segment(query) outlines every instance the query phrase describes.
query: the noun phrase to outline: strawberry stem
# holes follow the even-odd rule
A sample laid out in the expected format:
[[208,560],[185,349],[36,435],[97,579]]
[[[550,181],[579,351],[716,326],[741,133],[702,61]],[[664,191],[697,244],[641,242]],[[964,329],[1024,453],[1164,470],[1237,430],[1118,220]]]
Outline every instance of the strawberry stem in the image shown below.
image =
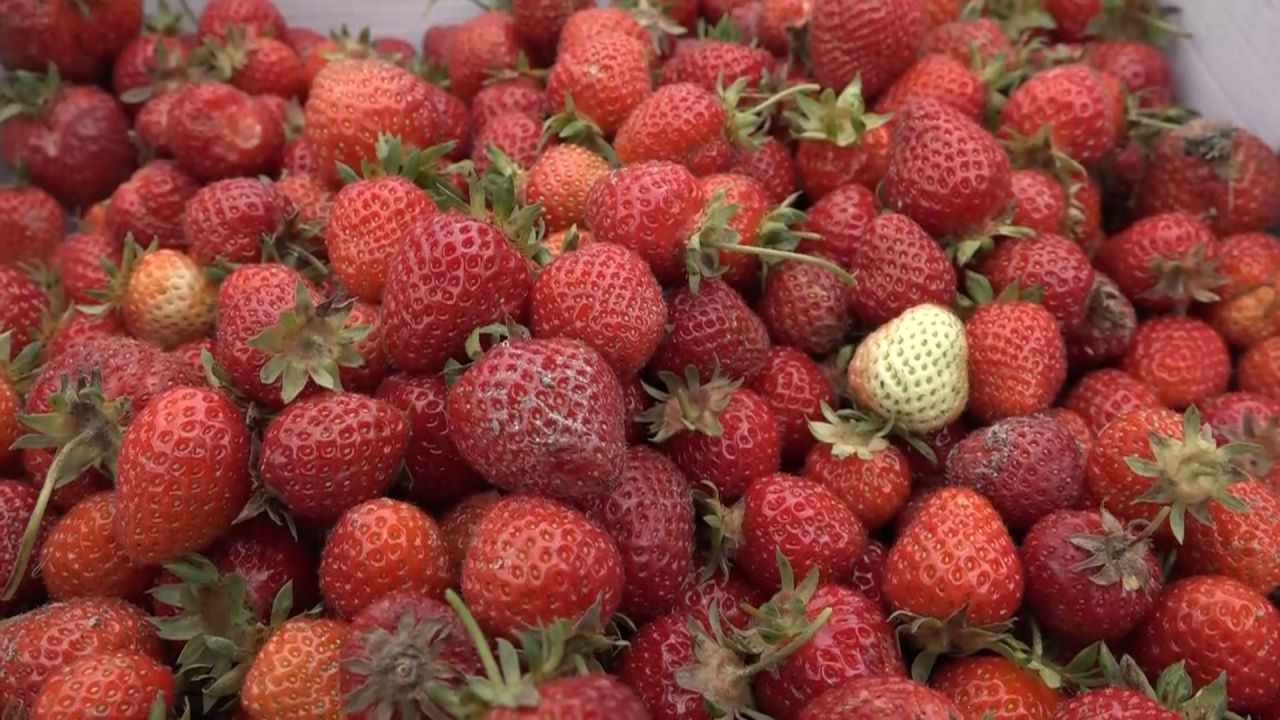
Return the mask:
[[725,251],[734,252],[758,256],[768,262],[778,263],[786,261],[793,261],[813,265],[824,269],[834,274],[843,282],[851,286],[857,282],[853,274],[828,259],[801,253],[766,247],[724,242],[712,239],[702,241],[702,247]]

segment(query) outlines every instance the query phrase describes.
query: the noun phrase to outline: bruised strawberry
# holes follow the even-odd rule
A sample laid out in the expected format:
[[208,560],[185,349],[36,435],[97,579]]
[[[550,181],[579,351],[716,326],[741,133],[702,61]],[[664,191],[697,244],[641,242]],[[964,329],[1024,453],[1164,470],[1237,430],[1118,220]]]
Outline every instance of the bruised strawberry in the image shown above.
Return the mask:
[[1089,295],[1083,322],[1074,329],[1065,332],[1069,358],[1073,366],[1086,368],[1098,366],[1120,358],[1128,348],[1138,323],[1136,311],[1133,305],[1110,277],[1100,272],[1095,272],[1092,290]]
[[174,155],[180,168],[199,180],[207,182],[235,176],[247,176],[274,173],[279,166],[284,144],[283,130],[278,118],[260,101],[233,87],[220,84],[199,84],[181,89],[170,110],[167,129],[167,145]]
[[1208,307],[1208,320],[1232,346],[1246,348],[1280,332],[1280,271],[1280,238],[1266,233],[1241,233],[1222,238],[1219,247],[1219,271],[1226,282],[1216,290],[1223,300]]

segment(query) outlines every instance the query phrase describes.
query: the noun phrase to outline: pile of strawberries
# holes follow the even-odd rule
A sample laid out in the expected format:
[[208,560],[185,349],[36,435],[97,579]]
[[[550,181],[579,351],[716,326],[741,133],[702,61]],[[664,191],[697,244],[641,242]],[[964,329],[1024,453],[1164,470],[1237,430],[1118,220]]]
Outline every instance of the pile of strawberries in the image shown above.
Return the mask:
[[1280,719],[1280,424],[1280,237],[1280,158],[1249,131],[1175,106],[1162,42],[1182,33],[1151,0],[641,0],[600,8],[585,0],[520,0],[426,32],[421,51],[401,40],[290,27],[270,0],[210,0],[196,17],[163,5],[144,22],[142,0],[0,0],[0,155],[17,177],[0,191],[0,711],[6,719],[436,720],[1073,720]]

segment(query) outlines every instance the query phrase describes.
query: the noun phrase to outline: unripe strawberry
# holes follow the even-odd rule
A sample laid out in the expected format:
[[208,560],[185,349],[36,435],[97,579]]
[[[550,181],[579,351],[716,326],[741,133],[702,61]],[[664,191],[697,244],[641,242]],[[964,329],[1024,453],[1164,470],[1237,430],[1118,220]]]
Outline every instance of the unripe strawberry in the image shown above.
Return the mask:
[[849,387],[859,406],[895,422],[900,429],[913,433],[926,433],[940,428],[956,420],[964,410],[968,399],[968,351],[963,322],[950,311],[938,305],[924,304],[907,310],[869,335],[858,347],[848,370]]

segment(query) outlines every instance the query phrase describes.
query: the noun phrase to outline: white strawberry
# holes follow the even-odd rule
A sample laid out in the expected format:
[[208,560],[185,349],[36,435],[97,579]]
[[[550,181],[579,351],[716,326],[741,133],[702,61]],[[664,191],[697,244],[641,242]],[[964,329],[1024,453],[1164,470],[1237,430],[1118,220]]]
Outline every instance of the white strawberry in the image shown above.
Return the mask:
[[930,303],[908,309],[896,318],[878,328],[858,346],[848,370],[849,386],[858,406],[891,421],[897,429],[910,433],[925,433],[942,428],[957,419],[965,409],[968,397],[968,352],[963,322],[948,309]]

